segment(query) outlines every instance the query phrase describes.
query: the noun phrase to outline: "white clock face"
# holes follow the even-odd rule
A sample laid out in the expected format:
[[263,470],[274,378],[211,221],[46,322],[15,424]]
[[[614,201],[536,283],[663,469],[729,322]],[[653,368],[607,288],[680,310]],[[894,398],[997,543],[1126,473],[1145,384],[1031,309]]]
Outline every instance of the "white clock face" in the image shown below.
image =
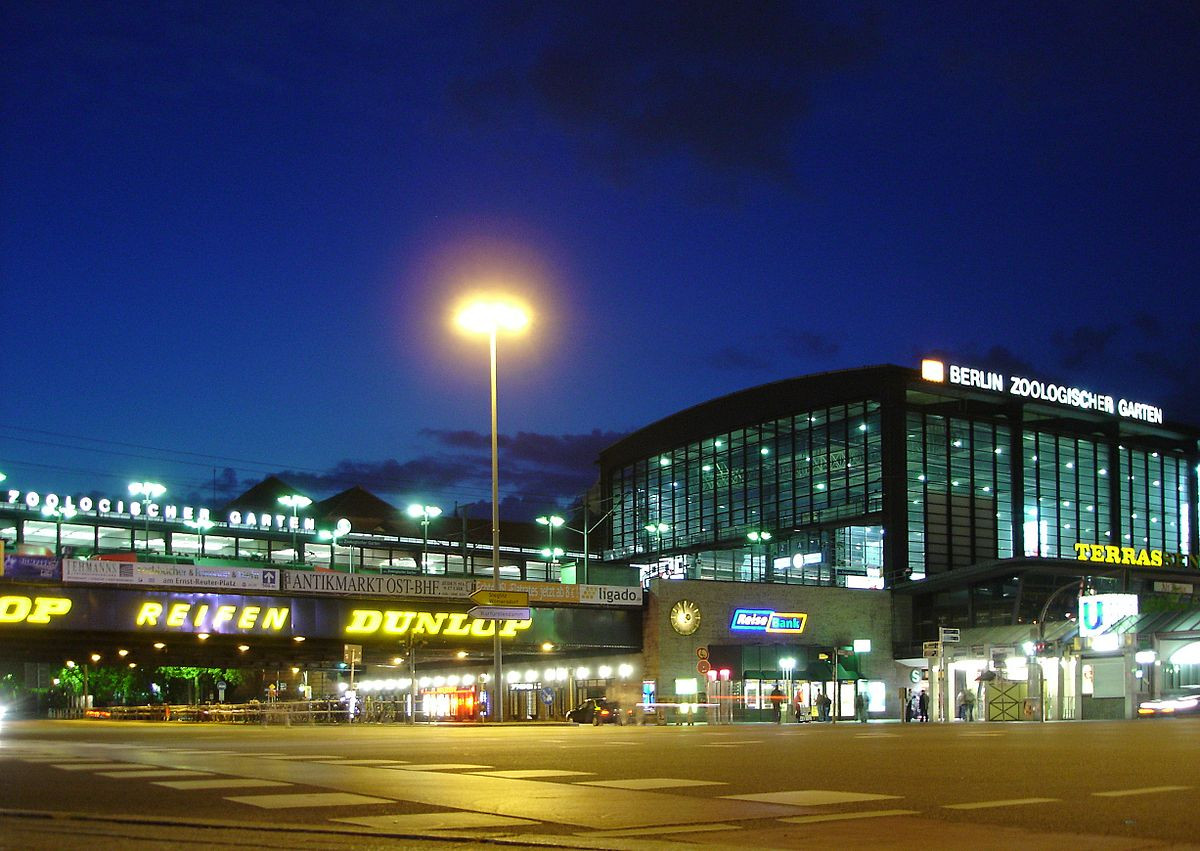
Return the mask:
[[686,600],[680,600],[672,607],[669,617],[672,628],[680,635],[690,635],[698,629],[701,617],[699,607],[693,602]]

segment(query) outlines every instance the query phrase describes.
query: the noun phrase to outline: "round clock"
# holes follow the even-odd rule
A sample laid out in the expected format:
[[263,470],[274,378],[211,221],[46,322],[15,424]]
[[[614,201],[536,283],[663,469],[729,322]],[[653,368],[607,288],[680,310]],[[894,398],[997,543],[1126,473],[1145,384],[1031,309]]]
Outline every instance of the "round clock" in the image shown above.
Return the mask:
[[701,614],[698,605],[688,600],[680,600],[671,608],[669,618],[672,627],[679,635],[689,635],[695,632],[700,624]]

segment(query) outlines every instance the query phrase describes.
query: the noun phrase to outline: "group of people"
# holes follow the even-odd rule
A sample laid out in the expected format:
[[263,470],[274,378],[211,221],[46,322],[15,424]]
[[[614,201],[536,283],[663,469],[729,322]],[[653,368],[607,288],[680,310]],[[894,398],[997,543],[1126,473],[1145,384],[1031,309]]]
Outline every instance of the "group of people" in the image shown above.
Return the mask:
[[[832,720],[831,710],[832,704],[831,698],[822,691],[817,694],[813,702],[818,722],[827,722]],[[773,719],[777,724],[783,722],[783,709],[786,697],[777,684],[769,695]],[[855,720],[865,724],[868,719],[868,699],[865,693],[859,691],[854,698],[855,714]],[[794,710],[796,721],[807,720],[807,708],[802,699],[798,697],[794,705]]]
[[[918,693],[913,693],[910,697],[906,711],[908,721],[921,722],[929,722],[929,698],[927,692],[923,690]],[[956,717],[960,720],[971,722],[975,720],[975,710],[977,699],[975,691],[968,687],[959,692],[956,702]]]

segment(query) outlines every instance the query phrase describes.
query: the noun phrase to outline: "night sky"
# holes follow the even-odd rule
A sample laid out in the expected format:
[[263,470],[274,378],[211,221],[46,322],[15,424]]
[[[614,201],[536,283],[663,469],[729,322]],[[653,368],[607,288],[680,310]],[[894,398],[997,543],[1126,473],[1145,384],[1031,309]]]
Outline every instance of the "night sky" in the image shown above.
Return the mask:
[[218,505],[272,472],[319,498],[358,483],[393,502],[475,503],[489,498],[487,344],[454,331],[450,309],[467,292],[503,286],[536,307],[529,334],[500,342],[501,482],[513,519],[568,504],[595,480],[597,450],[664,415],[736,390],[799,374],[881,363],[914,366],[928,352],[1160,404],[1168,419],[1200,423],[1200,204],[1200,8],[1194,3],[881,4],[62,2],[10,0],[0,10],[0,264],[4,343],[0,363],[0,468],[18,490],[119,493],[133,479],[164,481],[173,500]]

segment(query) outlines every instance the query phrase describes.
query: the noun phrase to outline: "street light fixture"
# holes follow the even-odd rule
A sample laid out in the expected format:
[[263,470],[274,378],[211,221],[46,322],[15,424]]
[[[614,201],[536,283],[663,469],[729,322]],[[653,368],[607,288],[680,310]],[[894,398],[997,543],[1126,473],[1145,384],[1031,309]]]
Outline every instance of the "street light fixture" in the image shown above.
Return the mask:
[[208,529],[212,528],[215,524],[211,521],[207,519],[200,519],[196,520],[188,520],[184,521],[185,525],[195,530],[198,534],[200,543],[198,552],[200,556],[205,556],[205,535]]
[[69,519],[75,516],[77,512],[74,508],[70,507],[56,506],[44,506],[40,509],[43,516],[54,518],[56,529],[56,539],[55,558],[61,558],[61,527],[63,519]]
[[[318,539],[330,541],[330,561],[329,566],[331,570],[335,569],[335,564],[336,558],[335,549],[338,540],[348,534],[351,530],[351,524],[349,520],[344,518],[339,519],[334,530],[321,530],[318,534]],[[349,572],[353,573],[353,569],[352,550],[349,562]]]
[[407,513],[411,518],[420,519],[422,530],[422,552],[421,573],[427,572],[428,546],[428,528],[431,521],[442,514],[442,509],[438,506],[415,504],[410,504],[407,509]]
[[762,578],[767,578],[767,561],[769,556],[767,543],[773,538],[772,534],[768,531],[761,531],[756,530],[748,532],[747,537],[751,544],[751,559],[753,568],[754,545],[763,544],[763,567]]
[[303,561],[303,558],[297,558],[298,553],[297,546],[298,518],[298,509],[307,507],[312,504],[312,500],[306,496],[299,494],[289,494],[278,497],[277,501],[281,504],[292,509],[293,521],[291,525],[293,534],[293,561]]
[[130,483],[128,487],[130,494],[141,497],[146,528],[145,551],[149,554],[149,528],[150,506],[154,500],[163,495],[167,490],[165,486],[155,482],[146,481]]
[[[492,555],[494,584],[497,591],[500,587],[499,542],[500,538],[498,484],[497,378],[497,339],[499,332],[520,333],[529,323],[528,313],[520,306],[510,301],[481,300],[470,303],[458,313],[456,319],[460,328],[470,333],[487,335],[489,341],[490,363],[490,384],[492,495]],[[503,687],[500,626],[497,622],[494,626],[494,681],[496,720],[503,722],[503,702],[499,695]]]
[[564,554],[563,549],[554,547],[553,542],[554,529],[563,526],[566,521],[561,516],[555,515],[541,516],[535,518],[537,523],[547,527],[548,535],[548,546],[541,551],[543,556],[550,560],[551,564],[556,563],[558,557]]

